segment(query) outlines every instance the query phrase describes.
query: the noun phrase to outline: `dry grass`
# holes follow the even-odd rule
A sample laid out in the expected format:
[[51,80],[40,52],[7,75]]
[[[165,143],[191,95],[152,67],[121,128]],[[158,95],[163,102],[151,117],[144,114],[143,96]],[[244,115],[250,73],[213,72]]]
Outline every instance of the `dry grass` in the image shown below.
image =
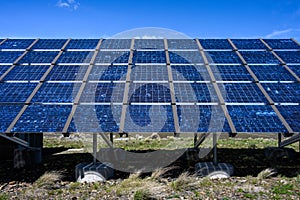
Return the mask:
[[263,180],[269,178],[277,173],[277,172],[273,169],[268,168],[260,172],[257,176],[257,177],[259,180]]

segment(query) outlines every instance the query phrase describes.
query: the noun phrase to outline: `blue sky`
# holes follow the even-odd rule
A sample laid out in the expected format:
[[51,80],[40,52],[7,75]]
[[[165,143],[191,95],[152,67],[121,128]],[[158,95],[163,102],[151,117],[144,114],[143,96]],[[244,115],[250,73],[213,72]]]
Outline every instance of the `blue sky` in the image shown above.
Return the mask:
[[133,0],[129,1],[123,0],[28,0],[16,0],[6,1],[2,0],[0,3],[1,12],[0,13],[0,38],[21,38],[92,38],[109,37],[125,30],[142,27],[162,27],[175,30],[186,34],[191,37],[206,38],[255,38],[259,37],[268,38],[288,38],[293,37],[300,41],[300,0],[204,0],[185,0],[181,1],[177,0]]

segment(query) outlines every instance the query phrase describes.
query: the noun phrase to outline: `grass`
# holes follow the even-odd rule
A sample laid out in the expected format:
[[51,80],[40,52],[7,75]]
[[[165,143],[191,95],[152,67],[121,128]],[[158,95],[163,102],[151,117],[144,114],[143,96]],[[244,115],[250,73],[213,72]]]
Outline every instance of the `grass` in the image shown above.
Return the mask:
[[37,188],[44,189],[50,189],[54,188],[56,182],[60,181],[62,177],[62,176],[61,172],[55,171],[51,171],[53,172],[47,172],[40,177],[39,179],[34,182],[33,186]]
[[9,195],[5,193],[0,193],[0,200],[6,200],[10,199]]
[[263,180],[268,178],[274,175],[275,173],[276,175],[276,171],[273,169],[268,168],[260,172],[257,176],[257,177],[259,180]]
[[[135,150],[153,150],[164,149],[185,148],[189,148],[193,147],[193,137],[188,137],[182,138],[166,137],[168,138],[156,139],[147,139],[149,138],[142,139],[130,138],[124,141],[118,140],[114,140],[114,146],[128,151]],[[234,138],[218,139],[218,148],[241,149],[263,149],[267,147],[277,147],[277,139],[273,138],[250,138]],[[57,138],[50,138],[44,137],[44,148],[58,148],[60,147],[69,149],[73,149],[84,148],[88,146],[84,144],[84,142],[80,140],[74,140],[66,138],[61,139]],[[299,151],[299,145],[296,143],[289,146],[288,147]],[[100,138],[99,146],[106,146]],[[91,141],[89,141],[89,145],[91,145]]]

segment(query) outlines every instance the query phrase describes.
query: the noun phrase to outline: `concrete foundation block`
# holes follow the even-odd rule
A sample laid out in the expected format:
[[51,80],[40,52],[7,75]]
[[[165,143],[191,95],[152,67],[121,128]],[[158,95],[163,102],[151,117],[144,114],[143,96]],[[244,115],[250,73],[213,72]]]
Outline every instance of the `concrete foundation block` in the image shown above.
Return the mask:
[[195,170],[197,175],[201,177],[209,177],[213,179],[216,178],[229,178],[232,174],[233,176],[234,169],[235,168],[231,165],[227,163],[218,163],[217,165],[213,165],[215,164],[211,162],[200,162],[195,165]]
[[81,163],[76,166],[75,175],[77,181],[80,182],[86,182],[90,183],[91,182],[104,182],[108,179],[113,177],[114,173],[113,167],[112,164],[108,163]]

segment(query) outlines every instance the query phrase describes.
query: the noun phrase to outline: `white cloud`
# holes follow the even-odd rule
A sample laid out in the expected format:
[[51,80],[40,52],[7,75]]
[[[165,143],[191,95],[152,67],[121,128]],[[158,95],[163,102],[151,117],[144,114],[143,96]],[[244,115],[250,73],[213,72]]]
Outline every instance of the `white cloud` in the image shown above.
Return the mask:
[[79,7],[80,3],[74,0],[59,0],[56,5],[58,7],[63,8],[67,8],[71,10],[77,10]]
[[300,37],[300,29],[296,29],[290,28],[289,29],[281,30],[276,30],[269,34],[264,37],[268,39],[275,38],[292,38],[299,39]]

